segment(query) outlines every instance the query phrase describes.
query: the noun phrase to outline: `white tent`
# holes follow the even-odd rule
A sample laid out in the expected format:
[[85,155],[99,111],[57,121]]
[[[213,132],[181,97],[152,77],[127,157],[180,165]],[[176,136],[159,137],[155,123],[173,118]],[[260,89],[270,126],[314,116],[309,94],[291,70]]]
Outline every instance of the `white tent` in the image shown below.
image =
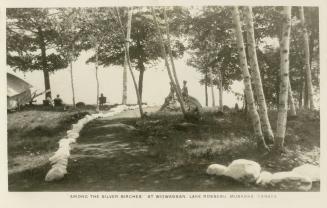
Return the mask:
[[9,73],[7,73],[7,109],[13,109],[25,104],[31,101],[31,92],[30,88],[33,86],[31,85],[25,81]]

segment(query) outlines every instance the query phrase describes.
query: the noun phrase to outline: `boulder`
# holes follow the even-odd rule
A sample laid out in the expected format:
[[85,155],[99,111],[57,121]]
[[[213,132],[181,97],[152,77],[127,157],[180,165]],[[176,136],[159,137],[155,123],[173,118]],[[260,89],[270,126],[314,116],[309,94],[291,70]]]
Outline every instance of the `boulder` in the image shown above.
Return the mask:
[[319,181],[320,181],[320,170],[319,166],[317,166],[309,164],[306,164],[302,165],[293,169],[292,171],[304,176],[306,176],[310,178],[312,182]]
[[225,174],[224,173],[226,172],[227,167],[223,165],[217,164],[211,164],[207,169],[207,174],[212,175],[216,175],[220,176]]
[[47,182],[59,180],[63,178],[65,174],[67,174],[66,168],[56,167],[52,168],[51,168],[49,172],[47,174],[45,178],[45,182],[46,180]]
[[256,182],[256,184],[264,186],[269,185],[271,181],[272,177],[273,174],[269,172],[265,171],[262,171],[259,176]]
[[288,172],[278,172],[273,174],[272,177],[270,184],[273,187],[280,190],[295,191],[307,191],[311,189],[312,185],[312,183],[309,177],[304,176],[292,171]]
[[227,168],[227,169],[224,174],[225,175],[234,179],[241,182],[248,183],[255,183],[257,180],[260,174],[261,169],[260,165],[256,162],[250,160],[242,159],[237,159],[239,160],[234,160]]

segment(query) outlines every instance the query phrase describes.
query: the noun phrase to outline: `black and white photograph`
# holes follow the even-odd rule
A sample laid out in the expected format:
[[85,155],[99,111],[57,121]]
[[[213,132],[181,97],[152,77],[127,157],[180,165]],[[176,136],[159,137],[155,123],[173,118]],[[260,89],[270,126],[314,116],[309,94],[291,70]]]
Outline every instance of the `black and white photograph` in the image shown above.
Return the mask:
[[182,198],[186,195],[169,195],[170,192],[212,193],[200,197],[217,197],[220,192],[251,194],[257,192],[273,193],[288,192],[321,192],[320,143],[320,93],[321,29],[320,6],[285,5],[221,4],[217,1],[215,5],[143,5],[109,6],[7,7],[3,9],[5,18],[5,55],[6,64],[2,70],[7,86],[6,135],[7,153],[7,192],[103,192],[108,193],[127,192],[131,194],[147,192],[165,193],[167,198]]

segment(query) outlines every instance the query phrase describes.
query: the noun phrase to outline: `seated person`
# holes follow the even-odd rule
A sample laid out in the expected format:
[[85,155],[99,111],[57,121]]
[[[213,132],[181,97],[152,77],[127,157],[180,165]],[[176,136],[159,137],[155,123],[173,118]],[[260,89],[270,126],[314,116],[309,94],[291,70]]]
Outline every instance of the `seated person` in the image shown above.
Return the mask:
[[53,106],[53,101],[50,96],[47,96],[45,101],[44,99],[43,101],[43,105],[48,106],[52,106],[53,108],[54,104]]
[[59,93],[58,95],[57,93],[57,96],[54,100],[54,106],[56,107],[64,105],[63,104],[62,98],[61,100]]

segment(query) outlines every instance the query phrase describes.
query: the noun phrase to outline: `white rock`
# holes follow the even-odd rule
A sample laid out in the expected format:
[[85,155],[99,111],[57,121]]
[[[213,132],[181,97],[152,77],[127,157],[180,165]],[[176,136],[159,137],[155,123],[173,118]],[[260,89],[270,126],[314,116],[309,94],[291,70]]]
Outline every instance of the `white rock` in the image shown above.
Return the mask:
[[256,182],[256,184],[258,184],[264,186],[268,185],[271,182],[272,178],[272,173],[266,171],[262,171],[259,176],[259,177]]
[[66,170],[67,166],[67,164],[55,163],[57,164],[52,165],[52,169],[57,168],[61,169],[62,170]]
[[256,162],[244,159],[237,159],[239,160],[234,160],[227,168],[224,175],[231,177],[236,180],[247,183],[251,183],[256,182],[260,174],[261,169],[260,165]]
[[301,175],[309,177],[313,182],[318,181],[320,181],[320,170],[319,166],[317,166],[309,164],[306,164],[302,165],[293,169],[292,171],[297,173]]
[[272,178],[270,184],[274,187],[281,190],[298,191],[307,191],[311,189],[312,185],[312,183],[309,177],[304,176],[294,172],[290,171],[291,172],[282,172],[274,173],[272,176]]
[[54,167],[56,168],[51,168],[49,172],[47,174],[45,178],[45,182],[46,181],[48,182],[62,179],[67,172],[66,169],[58,167]]
[[72,124],[72,131],[79,133],[79,132],[83,127],[83,125],[76,123],[77,124]]
[[69,138],[66,140],[69,140],[69,143],[75,143],[76,141],[76,139],[74,138]]
[[59,159],[53,162],[52,165],[56,165],[56,164],[60,165],[67,166],[68,162],[68,158],[59,158]]
[[206,169],[207,174],[212,175],[217,175],[219,176],[224,175],[225,172],[227,168],[226,166],[218,164],[211,164],[207,169],[207,171]]
[[67,134],[67,137],[71,139],[77,139],[79,137],[79,133],[75,132],[69,132],[71,133]]
[[70,140],[66,139],[61,139],[59,142],[59,148],[65,147],[65,149],[67,145],[68,147],[70,143]]

